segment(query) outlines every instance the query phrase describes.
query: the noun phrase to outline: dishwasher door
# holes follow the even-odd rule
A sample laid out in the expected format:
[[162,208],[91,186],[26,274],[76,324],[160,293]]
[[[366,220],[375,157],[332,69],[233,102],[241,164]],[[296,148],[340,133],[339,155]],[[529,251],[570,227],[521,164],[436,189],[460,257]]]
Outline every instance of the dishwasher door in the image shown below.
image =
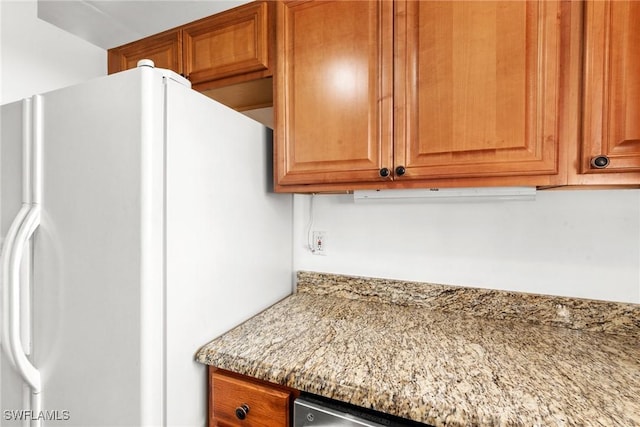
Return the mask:
[[[342,409],[334,405],[329,406],[322,402],[300,397],[294,401],[294,420],[293,427],[356,427],[388,427],[390,423],[380,417],[377,421],[383,422],[377,422],[372,419],[366,419],[353,413],[346,412],[346,409]],[[367,418],[375,418],[368,415]]]

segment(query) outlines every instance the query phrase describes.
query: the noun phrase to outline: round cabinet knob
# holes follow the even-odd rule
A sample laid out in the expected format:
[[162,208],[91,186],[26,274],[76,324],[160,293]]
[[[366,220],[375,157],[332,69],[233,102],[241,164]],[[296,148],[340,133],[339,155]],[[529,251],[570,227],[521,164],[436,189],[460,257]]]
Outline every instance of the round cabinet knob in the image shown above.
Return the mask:
[[243,404],[236,408],[235,411],[236,417],[241,420],[243,420],[247,417],[249,410],[249,409],[248,405],[244,404]]
[[597,156],[593,158],[592,158],[590,164],[591,162],[591,166],[598,169],[602,169],[607,167],[608,165],[609,167],[610,162],[609,158],[606,156]]
[[397,176],[401,176],[405,174],[406,172],[406,170],[404,166],[397,166],[395,170],[395,172]]
[[382,177],[388,177],[390,175],[390,171],[389,169],[385,167],[380,169],[379,174]]

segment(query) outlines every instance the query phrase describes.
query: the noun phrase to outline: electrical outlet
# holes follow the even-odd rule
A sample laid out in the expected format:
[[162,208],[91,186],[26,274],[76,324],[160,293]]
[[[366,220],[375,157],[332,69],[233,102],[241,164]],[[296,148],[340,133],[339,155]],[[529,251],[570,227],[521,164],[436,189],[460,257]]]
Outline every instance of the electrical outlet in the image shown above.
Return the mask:
[[313,231],[312,238],[312,253],[316,255],[326,255],[326,233],[323,231]]

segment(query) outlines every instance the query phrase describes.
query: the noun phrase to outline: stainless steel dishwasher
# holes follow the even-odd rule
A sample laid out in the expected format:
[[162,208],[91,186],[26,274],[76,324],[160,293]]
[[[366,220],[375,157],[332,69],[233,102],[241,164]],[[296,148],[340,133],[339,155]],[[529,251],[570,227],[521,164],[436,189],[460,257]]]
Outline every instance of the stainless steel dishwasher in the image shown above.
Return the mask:
[[350,405],[342,404],[340,402],[318,399],[314,397],[304,396],[295,400],[294,405],[294,418],[293,427],[388,427],[396,427],[424,425],[410,421],[401,419]]

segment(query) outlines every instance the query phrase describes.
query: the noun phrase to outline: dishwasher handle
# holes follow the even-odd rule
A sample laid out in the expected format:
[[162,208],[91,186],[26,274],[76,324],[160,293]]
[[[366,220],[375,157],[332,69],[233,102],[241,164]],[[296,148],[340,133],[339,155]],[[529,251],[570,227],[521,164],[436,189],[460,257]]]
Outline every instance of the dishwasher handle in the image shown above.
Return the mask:
[[371,420],[365,419],[354,414],[347,412],[347,408],[337,408],[335,404],[330,407],[322,402],[303,397],[294,400],[294,418],[293,427],[388,427],[390,423],[386,423],[381,418],[382,424]]

